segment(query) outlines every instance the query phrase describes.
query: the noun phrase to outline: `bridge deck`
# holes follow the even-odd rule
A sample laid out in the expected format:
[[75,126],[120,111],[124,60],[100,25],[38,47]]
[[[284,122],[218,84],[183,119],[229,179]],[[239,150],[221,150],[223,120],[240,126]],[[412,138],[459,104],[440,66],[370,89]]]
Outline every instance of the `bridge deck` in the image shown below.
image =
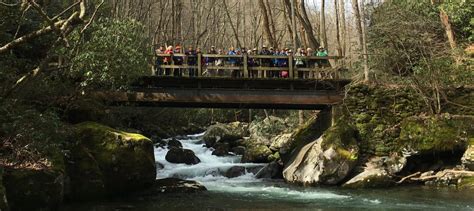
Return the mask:
[[165,77],[143,77],[132,89],[127,92],[99,92],[94,94],[99,98],[114,104],[125,105],[129,105],[169,107],[198,107],[221,108],[261,108],[284,109],[322,109],[326,107],[340,103],[343,98],[341,89],[351,81],[347,80],[340,80],[330,79],[326,80],[284,79],[260,79],[238,78],[187,78]]

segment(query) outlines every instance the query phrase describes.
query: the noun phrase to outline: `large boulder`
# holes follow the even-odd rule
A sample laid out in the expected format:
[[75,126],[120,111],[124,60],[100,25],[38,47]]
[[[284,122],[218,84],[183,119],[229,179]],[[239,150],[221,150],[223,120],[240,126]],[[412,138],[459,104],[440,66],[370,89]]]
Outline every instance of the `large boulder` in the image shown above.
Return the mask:
[[248,125],[246,123],[236,122],[226,124],[220,124],[220,123],[210,126],[206,131],[202,138],[205,143],[207,147],[213,147],[217,142],[228,143],[233,147],[236,146],[236,142],[249,134],[247,130]]
[[64,175],[62,172],[51,169],[43,169],[23,168],[19,169],[15,168],[7,168],[5,172],[3,179],[6,191],[6,195],[9,207],[13,210],[42,210],[57,209],[63,200],[64,179]]
[[465,168],[471,171],[474,171],[474,138],[471,138],[470,141],[470,143],[467,149],[463,155],[463,156],[461,159],[461,161],[462,163]]
[[96,199],[100,197],[111,195],[118,195],[132,191],[141,189],[154,183],[156,176],[156,168],[153,144],[151,140],[139,134],[135,134],[117,130],[97,123],[87,122],[76,125],[77,141],[72,148],[67,167],[67,172],[70,179],[70,186],[68,196],[76,200]]
[[319,111],[316,117],[310,118],[305,124],[298,127],[292,134],[289,140],[285,141],[282,147],[279,151],[284,165],[288,164],[289,160],[295,152],[301,150],[302,147],[315,140],[321,136],[331,125],[332,112],[330,108]]
[[333,185],[338,184],[344,180],[354,167],[358,159],[359,151],[356,131],[350,126],[340,121],[338,124],[332,127],[316,140],[306,145],[299,151],[295,153],[284,168],[283,175],[284,179],[288,182],[309,185],[323,184],[324,185]]
[[400,158],[396,156],[391,157],[373,157],[365,164],[365,168],[362,172],[343,184],[343,187],[352,188],[382,188],[391,186],[395,184],[393,180],[392,175],[401,171],[404,166],[407,160],[403,157]]
[[200,160],[195,154],[192,150],[186,149],[177,148],[173,147],[168,152],[165,157],[166,160],[171,163],[182,163],[190,165],[198,164],[200,161]]

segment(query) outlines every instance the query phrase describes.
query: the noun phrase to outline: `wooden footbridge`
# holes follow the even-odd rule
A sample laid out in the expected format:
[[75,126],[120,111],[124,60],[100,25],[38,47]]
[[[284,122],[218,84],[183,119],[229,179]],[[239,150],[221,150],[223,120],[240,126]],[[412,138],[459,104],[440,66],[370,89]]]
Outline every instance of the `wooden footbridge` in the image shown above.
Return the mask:
[[[113,105],[124,105],[170,107],[238,108],[301,109],[323,109],[342,102],[343,96],[343,88],[351,81],[340,77],[342,68],[336,66],[338,57],[306,57],[306,67],[295,67],[293,62],[295,58],[291,56],[258,56],[238,55],[233,56],[225,55],[198,55],[195,65],[188,64],[186,55],[177,54],[172,57],[182,56],[184,64],[157,65],[152,76],[146,76],[139,79],[130,90],[122,92],[95,92],[95,96]],[[271,66],[261,63],[257,66],[249,65],[249,59],[286,59],[288,62],[286,66]],[[220,66],[203,62],[203,58],[226,59],[240,59],[240,63],[229,64],[225,62]],[[332,61],[326,65],[317,65],[319,60]],[[314,64],[311,60],[315,60]]]

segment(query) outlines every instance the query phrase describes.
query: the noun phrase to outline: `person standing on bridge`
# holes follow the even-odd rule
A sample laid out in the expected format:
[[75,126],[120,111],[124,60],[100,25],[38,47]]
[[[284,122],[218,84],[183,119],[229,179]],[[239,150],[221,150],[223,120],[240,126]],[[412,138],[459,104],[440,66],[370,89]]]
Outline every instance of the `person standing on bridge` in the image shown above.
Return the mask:
[[[188,58],[187,59],[187,64],[190,66],[196,66],[197,62],[197,54],[195,50],[194,50],[192,46],[191,45],[185,53]],[[188,69],[189,77],[195,77],[196,75],[196,69],[193,67],[189,67]]]
[[163,76],[163,70],[160,66],[164,64],[164,58],[158,55],[166,53],[165,52],[165,50],[164,46],[160,46],[159,48],[155,50],[155,55],[156,59],[155,64],[155,75],[161,76],[162,74]]
[[[271,66],[272,60],[269,58],[264,58],[260,60],[260,65],[263,67],[269,67]],[[268,50],[266,45],[264,45],[263,44],[262,49],[259,54],[260,55],[265,56],[272,55],[272,53]],[[265,69],[264,72],[266,71]]]
[[[248,58],[248,67],[254,67],[258,66],[257,60],[254,58]],[[251,50],[248,50],[248,55],[252,56],[257,54],[258,53],[257,48],[255,48]],[[250,77],[255,78],[259,77],[258,76],[258,71],[252,70],[250,72]]]
[[[306,66],[309,68],[315,68],[316,61],[315,63],[315,61],[308,58],[307,60],[306,58]],[[308,72],[305,72],[304,75],[305,78],[316,78],[315,73],[312,71]],[[314,52],[312,48],[307,48],[306,51],[306,56],[309,57],[313,56]]]
[[[304,62],[304,58],[302,57],[306,56],[306,55],[303,48],[298,48],[294,58],[296,70],[298,70],[298,68],[303,68],[305,64]],[[302,71],[297,71],[298,75],[299,76],[297,77],[302,79],[304,75],[304,72]]]
[[[183,57],[181,56],[176,56],[176,54],[181,54],[181,46],[179,45],[178,44],[175,48],[173,59],[174,61],[174,65],[180,66],[183,65]],[[182,76],[182,72],[181,68],[175,68],[173,72],[173,75],[176,77],[180,77]]]
[[[173,52],[173,48],[172,46],[168,46],[165,52],[164,53],[168,55],[171,55],[169,56],[165,56],[163,60],[163,64],[166,65],[172,65],[172,58]],[[164,74],[166,76],[171,74],[171,70],[170,68],[166,68]]]
[[[218,67],[224,66],[224,59],[221,57],[220,57],[216,59],[215,64]],[[224,74],[223,70],[221,69],[217,69],[217,76],[223,76]],[[218,50],[218,55],[224,55],[223,50],[221,49]]]
[[[216,59],[213,57],[206,57],[205,59],[206,63],[206,67],[213,66],[216,64]],[[216,72],[215,70],[206,68],[205,72],[210,76],[214,76],[216,75],[215,72]],[[210,51],[209,49],[208,54],[212,55],[216,55],[218,53],[215,48],[215,46],[211,46]]]
[[[237,59],[235,57],[232,57],[228,58],[229,65],[232,67],[236,67],[237,65]],[[227,55],[232,56],[238,55],[237,54],[237,53],[234,48],[235,47],[230,47],[228,52]],[[235,73],[234,74],[234,70],[231,70],[231,77],[234,77]]]
[[[328,56],[328,52],[327,51],[324,47],[320,46],[316,54],[317,57],[326,57]],[[322,60],[318,60],[318,65],[320,68],[328,65],[329,63],[330,62],[326,59],[320,59]]]

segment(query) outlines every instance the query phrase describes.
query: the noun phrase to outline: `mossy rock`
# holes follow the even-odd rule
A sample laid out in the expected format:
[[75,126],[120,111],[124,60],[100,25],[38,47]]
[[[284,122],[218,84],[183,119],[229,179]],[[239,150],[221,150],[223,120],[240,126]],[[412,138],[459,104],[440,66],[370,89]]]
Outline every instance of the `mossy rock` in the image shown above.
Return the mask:
[[408,118],[401,123],[401,128],[400,137],[398,141],[398,148],[411,147],[412,149],[421,153],[426,153],[448,151],[461,150],[466,149],[468,140],[468,134],[471,129],[468,127],[473,127],[474,123],[473,118],[463,119],[457,119],[444,116],[434,116],[436,117],[420,118],[414,117]]
[[242,162],[245,163],[265,163],[269,162],[269,157],[273,155],[273,153],[266,145],[249,143],[251,144],[247,144],[245,153],[242,158]]
[[290,132],[292,128],[284,119],[274,116],[270,116],[262,120],[256,120],[251,123],[249,127],[250,139],[260,144],[271,145],[274,137],[278,135],[286,132]]
[[229,143],[232,147],[236,146],[236,141],[248,135],[247,130],[247,125],[243,123],[239,122],[234,122],[227,124],[220,124],[220,123],[210,126],[206,131],[202,138],[205,143],[207,147],[212,147],[218,142]]
[[49,169],[5,169],[5,172],[3,180],[6,190],[6,194],[9,207],[13,210],[34,210],[45,209],[43,210],[57,209],[63,200],[64,180],[64,173]]
[[322,135],[331,125],[331,113],[332,115],[331,109],[321,110],[316,118],[312,118],[308,120],[305,124],[297,128],[295,132],[291,135],[290,140],[286,143],[288,150],[286,151],[291,152],[297,150],[307,144],[313,141]]
[[3,171],[4,171],[3,167],[0,166],[0,210],[9,210],[9,208],[6,196],[6,190],[3,184]]
[[105,195],[117,195],[144,188],[154,183],[156,176],[156,170],[153,145],[152,141],[142,135],[124,132],[99,124],[91,122],[87,122],[76,125],[78,140],[71,153],[72,153],[68,168],[68,175],[71,175],[71,193],[75,196],[89,198]]
[[284,178],[287,182],[307,185],[336,185],[343,181],[349,174],[355,166],[359,158],[358,138],[355,129],[341,120],[334,126],[330,128],[319,138],[301,148],[302,149],[295,153],[285,166],[283,173]]
[[474,189],[474,176],[468,176],[460,178],[458,184],[458,188],[463,188]]
[[386,171],[381,169],[372,169],[374,170],[365,171],[359,174],[350,180],[343,184],[343,187],[348,188],[356,189],[361,188],[384,188],[389,187],[394,185],[393,178],[389,175],[388,175]]

